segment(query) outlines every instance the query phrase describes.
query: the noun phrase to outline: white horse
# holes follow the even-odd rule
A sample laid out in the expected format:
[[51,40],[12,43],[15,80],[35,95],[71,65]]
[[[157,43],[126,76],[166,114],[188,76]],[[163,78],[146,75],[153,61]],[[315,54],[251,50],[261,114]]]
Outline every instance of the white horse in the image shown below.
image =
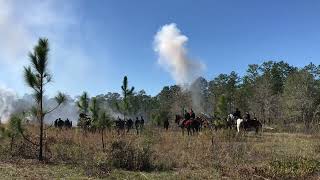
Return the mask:
[[227,124],[226,123],[227,128],[233,129],[234,126],[236,126],[236,118],[233,114],[229,114],[226,120]]
[[252,120],[248,120],[244,121],[243,119],[238,118],[236,122],[237,130],[238,134],[241,130],[242,129],[246,131],[255,130],[256,134],[257,133],[261,130],[262,130],[262,126],[261,122],[260,122],[255,118]]
[[235,117],[234,116],[233,114],[229,114],[227,118],[227,122],[233,121]]
[[240,118],[238,118],[236,122],[237,131],[239,134],[240,130],[241,124],[244,120]]

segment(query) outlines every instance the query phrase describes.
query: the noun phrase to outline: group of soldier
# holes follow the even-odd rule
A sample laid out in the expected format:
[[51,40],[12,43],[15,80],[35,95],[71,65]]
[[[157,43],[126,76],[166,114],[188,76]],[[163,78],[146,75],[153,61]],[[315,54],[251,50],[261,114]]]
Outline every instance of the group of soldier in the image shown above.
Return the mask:
[[140,120],[137,116],[134,122],[131,118],[127,119],[121,119],[118,115],[118,118],[116,122],[116,124],[117,130],[119,135],[122,130],[123,133],[126,127],[127,134],[133,127],[134,124],[136,131],[137,134],[140,134],[144,127],[144,123],[145,123],[143,116],[141,116]]
[[[241,113],[239,109],[237,107],[236,110],[233,114],[233,115],[235,118],[236,119],[242,119]],[[252,120],[249,112],[246,112],[244,118],[242,118],[246,121],[256,120],[255,116]]]
[[[137,134],[140,134],[144,127],[145,120],[144,120],[143,116],[139,117],[141,118],[137,117],[133,121],[132,118],[125,119],[121,119],[118,115],[118,119],[115,122],[118,133],[126,131],[128,133],[133,127],[134,125]],[[70,128],[72,127],[72,122],[68,118],[64,121],[60,118],[59,118],[54,121],[54,126],[58,128],[63,128],[61,127]],[[184,120],[185,122],[189,120],[195,120],[196,118],[195,112],[191,108],[189,113],[187,110],[184,110]],[[233,114],[234,118],[237,119],[239,118],[242,119],[242,116],[240,111],[237,107],[235,111]],[[248,121],[252,120],[249,113],[247,111],[243,119],[246,121]],[[167,118],[164,122],[164,127],[167,131],[169,127],[169,119]],[[255,120],[255,119],[256,118],[252,119]]]
[[72,126],[72,120],[71,122],[68,118],[64,121],[60,118],[59,118],[55,120],[54,123],[54,127],[59,128],[65,127],[66,128],[71,128]]

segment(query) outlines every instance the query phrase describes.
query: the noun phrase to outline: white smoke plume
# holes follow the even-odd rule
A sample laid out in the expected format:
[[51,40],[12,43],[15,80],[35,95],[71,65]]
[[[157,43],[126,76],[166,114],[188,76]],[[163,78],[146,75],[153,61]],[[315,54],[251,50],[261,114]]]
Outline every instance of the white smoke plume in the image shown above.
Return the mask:
[[[67,101],[54,111],[53,112],[46,115],[45,118],[45,122],[49,124],[51,123],[58,118],[62,118],[60,119],[65,120],[68,118],[71,122],[72,120],[74,127],[77,123],[79,115],[78,110],[78,109],[75,102],[73,98],[69,96],[67,96]],[[57,104],[54,98],[50,98],[45,100],[46,109],[51,109],[57,105]]]
[[10,116],[14,109],[13,103],[16,101],[17,97],[17,96],[14,91],[11,90],[3,87],[0,87],[0,122],[6,122]]
[[[3,123],[7,122],[12,114],[17,113],[27,112],[35,105],[34,100],[32,96],[27,94],[22,97],[18,97],[18,95],[13,91],[9,89],[5,88],[0,88],[0,117],[1,123]],[[74,101],[71,97],[67,98],[67,102],[51,113],[47,114],[45,117],[45,122],[49,124],[51,124],[55,119],[60,118],[64,120],[68,118],[69,120],[73,121],[74,125],[75,125],[78,119],[78,110]],[[57,105],[54,99],[55,98],[46,98],[45,96],[44,102],[45,106],[45,109],[51,109]]]
[[160,29],[156,34],[154,38],[154,51],[159,55],[158,63],[168,71],[176,82],[179,85],[185,90],[190,91],[192,96],[193,109],[199,112],[203,112],[205,108],[204,105],[203,96],[201,87],[196,84],[192,85],[196,79],[200,77],[203,72],[206,66],[201,62],[191,58],[188,56],[188,52],[186,47],[188,39],[188,37],[182,34],[175,23],[170,23],[172,24],[167,24],[160,28]]
[[189,57],[187,51],[186,46],[188,39],[188,37],[182,34],[175,23],[170,23],[172,24],[167,24],[160,28],[160,29],[156,34],[154,38],[154,51],[159,55],[158,63],[168,71],[176,82],[178,84],[185,87],[185,85],[190,85],[195,79],[201,75],[205,67],[204,64]]

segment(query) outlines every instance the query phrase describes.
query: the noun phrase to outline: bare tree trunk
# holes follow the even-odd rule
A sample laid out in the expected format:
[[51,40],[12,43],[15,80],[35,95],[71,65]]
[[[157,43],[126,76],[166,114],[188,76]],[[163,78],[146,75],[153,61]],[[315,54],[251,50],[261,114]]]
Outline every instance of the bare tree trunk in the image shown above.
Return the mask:
[[102,129],[101,132],[101,136],[103,151],[105,149],[104,136],[104,129]]
[[40,95],[40,110],[39,114],[40,120],[40,128],[39,145],[39,158],[38,156],[39,161],[42,161],[43,159],[43,117],[44,119],[43,110],[43,75],[40,76],[41,80],[40,84],[41,82]]
[[10,151],[12,155],[13,147],[14,137],[12,135],[10,143]]

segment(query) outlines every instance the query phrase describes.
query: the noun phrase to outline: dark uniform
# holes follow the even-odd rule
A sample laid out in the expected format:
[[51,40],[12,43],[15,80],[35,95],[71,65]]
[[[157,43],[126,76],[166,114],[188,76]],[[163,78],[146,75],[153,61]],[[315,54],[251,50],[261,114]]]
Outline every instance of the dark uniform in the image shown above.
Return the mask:
[[193,110],[191,108],[190,117],[191,119],[195,119],[195,114]]
[[138,118],[139,117],[136,117],[135,124],[136,129],[137,133],[138,135],[139,133],[139,127],[141,122],[140,121]]
[[251,119],[250,115],[247,111],[245,117],[245,119],[248,121],[252,120]]
[[241,118],[241,113],[239,109],[237,107],[236,110],[233,115],[233,116],[237,118]]
[[190,114],[186,111],[185,110],[185,115],[184,116],[185,120],[190,120]]
[[141,125],[141,129],[145,128],[144,127],[144,123],[145,123],[143,116],[141,116],[141,120],[140,121]]
[[130,117],[129,120],[127,122],[127,132],[129,132],[133,125],[133,121]]
[[169,127],[169,118],[166,118],[164,122],[164,127],[167,131]]

